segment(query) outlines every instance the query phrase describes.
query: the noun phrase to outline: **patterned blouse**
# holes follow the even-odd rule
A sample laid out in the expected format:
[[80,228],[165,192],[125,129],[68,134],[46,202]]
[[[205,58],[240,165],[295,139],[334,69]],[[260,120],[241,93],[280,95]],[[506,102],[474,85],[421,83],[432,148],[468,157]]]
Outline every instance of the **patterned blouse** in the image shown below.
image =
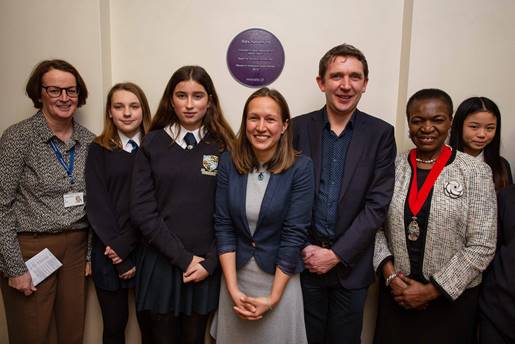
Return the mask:
[[[33,116],[6,129],[0,140],[0,268],[7,277],[18,276],[27,271],[21,252],[16,233],[24,232],[55,233],[71,230],[86,229],[88,225],[84,205],[69,207],[64,207],[63,195],[72,192],[85,192],[84,169],[89,143],[94,139],[95,135],[74,121],[72,137],[68,143],[64,143],[55,136],[49,128],[42,112],[40,111]],[[49,144],[52,139],[68,165],[72,147],[75,147],[75,160],[73,172],[73,184]]]

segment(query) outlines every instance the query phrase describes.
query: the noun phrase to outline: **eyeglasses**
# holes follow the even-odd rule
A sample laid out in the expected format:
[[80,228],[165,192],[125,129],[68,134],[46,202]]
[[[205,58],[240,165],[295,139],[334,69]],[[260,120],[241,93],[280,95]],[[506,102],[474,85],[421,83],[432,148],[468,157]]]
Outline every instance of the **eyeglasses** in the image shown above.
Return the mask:
[[74,98],[78,97],[79,93],[79,88],[76,86],[64,88],[59,87],[55,86],[42,86],[42,87],[47,93],[51,98],[57,98],[61,96],[63,90],[65,91],[69,98]]

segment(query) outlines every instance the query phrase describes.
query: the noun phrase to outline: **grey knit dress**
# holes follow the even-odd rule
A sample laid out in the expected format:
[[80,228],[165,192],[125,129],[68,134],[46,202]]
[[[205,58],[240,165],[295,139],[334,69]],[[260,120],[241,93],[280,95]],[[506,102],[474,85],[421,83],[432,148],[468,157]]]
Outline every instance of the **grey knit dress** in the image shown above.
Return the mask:
[[[218,344],[244,343],[249,344],[298,344],[307,343],[304,319],[304,313],[300,278],[300,274],[292,275],[280,301],[273,310],[265,313],[262,319],[255,321],[244,320],[238,317],[233,309],[234,305],[230,296],[223,278],[221,285],[219,307],[211,327],[211,334],[216,340]],[[237,279],[240,290],[247,295],[256,297],[270,295],[274,276],[261,270],[252,257],[248,264],[237,271]],[[261,173],[256,172],[248,174],[246,202],[246,214],[251,233],[254,234],[262,201],[270,176],[268,172]]]

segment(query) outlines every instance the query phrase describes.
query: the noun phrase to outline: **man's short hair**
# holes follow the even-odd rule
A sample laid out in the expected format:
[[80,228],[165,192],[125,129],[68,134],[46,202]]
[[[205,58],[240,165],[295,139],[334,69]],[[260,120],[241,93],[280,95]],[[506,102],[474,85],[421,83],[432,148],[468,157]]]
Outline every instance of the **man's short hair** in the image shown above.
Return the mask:
[[349,44],[345,43],[332,48],[328,51],[321,59],[319,63],[319,77],[323,78],[327,70],[329,64],[337,57],[353,57],[357,59],[362,63],[363,67],[364,75],[365,79],[368,79],[369,70],[367,61],[364,55],[360,50]]

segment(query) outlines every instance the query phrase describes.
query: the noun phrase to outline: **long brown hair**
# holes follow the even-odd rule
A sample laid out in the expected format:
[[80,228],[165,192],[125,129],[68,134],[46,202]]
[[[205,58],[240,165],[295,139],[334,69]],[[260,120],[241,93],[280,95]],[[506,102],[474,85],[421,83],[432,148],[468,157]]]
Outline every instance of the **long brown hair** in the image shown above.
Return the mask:
[[180,124],[180,121],[172,105],[172,99],[175,88],[180,82],[192,80],[203,86],[210,99],[210,104],[203,119],[203,125],[214,139],[218,142],[221,150],[228,149],[232,149],[235,136],[224,116],[220,104],[219,99],[212,80],[208,73],[200,66],[183,66],[174,72],[167,84],[155,115],[152,121],[151,130],[161,129],[169,125]]
[[[240,174],[245,174],[251,172],[259,167],[259,163],[253,151],[252,146],[247,137],[246,132],[246,124],[249,105],[252,100],[259,97],[268,97],[275,101],[279,106],[281,110],[281,116],[283,123],[290,123],[290,112],[285,98],[276,90],[263,87],[254,92],[247,100],[244,107],[240,128],[237,136],[235,148],[232,152],[232,157],[236,168]],[[273,173],[280,173],[292,166],[298,154],[293,147],[293,132],[290,124],[281,136],[272,159],[265,164],[267,170]]]
[[116,91],[123,90],[133,93],[139,100],[142,110],[142,122],[140,126],[141,140],[148,131],[151,123],[151,114],[147,99],[142,89],[136,84],[129,82],[122,83],[119,83],[113,86],[109,92],[107,98],[104,116],[104,127],[102,133],[93,141],[108,150],[118,149],[122,149],[121,142],[118,132],[110,115],[110,111],[112,103],[113,96]]

